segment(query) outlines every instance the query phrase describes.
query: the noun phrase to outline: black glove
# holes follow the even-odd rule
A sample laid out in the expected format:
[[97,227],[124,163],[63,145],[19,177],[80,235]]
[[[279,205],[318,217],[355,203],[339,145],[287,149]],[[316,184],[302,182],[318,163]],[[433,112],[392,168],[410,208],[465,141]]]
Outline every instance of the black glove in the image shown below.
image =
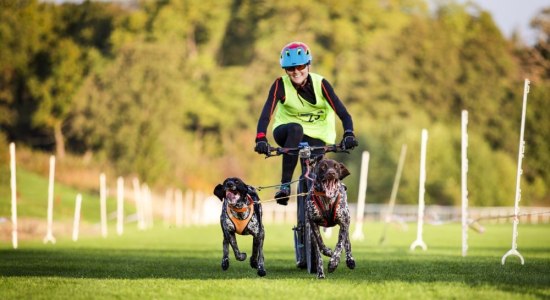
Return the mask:
[[260,154],[263,154],[268,155],[270,146],[268,142],[266,137],[262,137],[260,138],[256,138],[256,145],[254,149],[254,151]]
[[341,147],[345,150],[350,149],[350,150],[358,146],[358,142],[353,132],[351,131],[346,131],[341,142]]

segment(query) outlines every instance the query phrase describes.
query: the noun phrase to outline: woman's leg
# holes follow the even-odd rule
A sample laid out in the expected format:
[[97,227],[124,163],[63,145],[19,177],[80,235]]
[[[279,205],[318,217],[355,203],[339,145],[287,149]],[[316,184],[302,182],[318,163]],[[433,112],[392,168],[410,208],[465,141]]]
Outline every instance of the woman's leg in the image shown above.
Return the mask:
[[[304,135],[302,125],[295,123],[289,123],[287,124],[281,125],[276,128],[273,133],[275,140],[279,146],[287,148],[295,148],[299,146],[300,142],[307,142],[311,146],[321,146],[326,144],[321,140]],[[290,194],[290,183],[299,158],[298,155],[288,155],[284,154],[282,160],[281,189],[276,193],[275,198],[279,198],[278,203],[284,205],[288,204],[288,197]]]
[[[273,133],[275,140],[279,146],[287,148],[296,148],[302,140],[304,136],[303,129],[301,125],[296,123],[289,123],[278,126]],[[298,161],[298,155],[288,155],[284,154],[282,161],[282,169],[281,182],[282,184],[290,182]]]

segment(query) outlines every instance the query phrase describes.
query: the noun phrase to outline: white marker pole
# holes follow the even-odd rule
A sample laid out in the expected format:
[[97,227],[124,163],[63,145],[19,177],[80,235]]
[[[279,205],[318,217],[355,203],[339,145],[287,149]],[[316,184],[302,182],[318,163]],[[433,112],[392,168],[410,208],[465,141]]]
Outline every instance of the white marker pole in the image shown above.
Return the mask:
[[16,164],[15,159],[16,161],[15,144],[10,142],[10,160],[11,178],[10,182],[11,190],[11,201],[12,223],[12,240],[13,248],[16,249],[18,248],[17,223],[17,205],[16,182]]
[[147,185],[143,182],[140,186],[141,199],[142,219],[143,224],[142,225],[142,229],[147,229],[149,224],[148,223],[148,209],[147,211],[148,206],[147,202],[148,200],[147,189]]
[[417,239],[410,245],[410,250],[415,250],[415,248],[419,246],[424,250],[427,250],[427,246],[423,240],[423,224],[425,204],[424,198],[425,192],[426,170],[426,149],[428,137],[428,131],[423,128],[421,138],[421,150],[420,169],[419,192],[418,220],[417,229]]
[[79,225],[81,208],[82,196],[81,194],[77,194],[76,198],[75,207],[74,220],[73,225],[73,229],[72,240],[76,242],[78,240],[79,230]]
[[398,166],[391,193],[388,207],[388,211],[385,217],[384,224],[383,232],[379,242],[381,245],[385,240],[386,232],[388,225],[391,221],[393,215],[393,211],[395,206],[396,197],[403,168],[406,156],[407,146],[406,144],[403,144],[401,150]]
[[107,231],[107,218],[106,197],[106,177],[104,173],[100,173],[100,205],[101,231],[103,238],[107,237],[108,232]]
[[183,194],[181,190],[177,189],[175,193],[175,223],[177,227],[182,227],[184,223],[183,214],[183,205],[184,207],[183,200]]
[[462,114],[462,118],[461,129],[462,133],[461,148],[461,185],[462,207],[462,255],[464,258],[467,254],[468,246],[468,197],[467,183],[468,161],[467,155],[468,141],[467,125],[468,121],[468,111],[463,109]]
[[145,228],[144,223],[144,219],[143,200],[141,188],[139,181],[139,179],[135,178],[133,178],[132,182],[136,208],[137,221],[138,229],[142,230]]
[[123,234],[124,212],[124,180],[122,177],[118,177],[117,182],[117,233],[119,236]]
[[522,266],[524,263],[524,259],[522,255],[517,251],[517,239],[518,233],[517,229],[519,221],[519,203],[521,199],[521,190],[520,183],[522,172],[522,162],[524,155],[525,147],[524,136],[525,120],[526,116],[527,96],[529,92],[529,87],[530,81],[526,78],[524,82],[524,87],[523,102],[519,144],[517,169],[516,184],[515,206],[514,209],[513,232],[513,236],[512,247],[502,258],[502,265],[504,265],[507,257],[511,255],[519,256]]
[[188,226],[196,224],[194,221],[193,210],[193,201],[194,195],[193,191],[192,191],[188,189],[185,194],[184,203],[184,226]]
[[147,206],[148,216],[148,228],[152,228],[154,224],[154,216],[153,199],[154,201],[152,190],[146,184],[147,188],[147,202],[148,208]]
[[355,230],[352,237],[355,240],[363,240],[364,238],[363,230],[364,214],[367,185],[368,169],[369,160],[370,156],[368,151],[362,151],[362,158],[360,178],[359,192],[358,196],[357,211],[357,220]]
[[49,163],[50,163],[49,177],[48,196],[47,222],[47,233],[43,240],[45,245],[48,241],[55,245],[56,240],[53,234],[53,200],[54,188],[55,166],[55,156],[51,155]]
[[173,207],[174,189],[170,188],[165,192],[165,194],[163,212],[164,226],[169,227],[170,226],[173,209]]
[[144,228],[151,228],[153,224],[152,225],[153,220],[152,205],[151,191],[146,183],[145,182],[142,186],[142,205],[144,213]]

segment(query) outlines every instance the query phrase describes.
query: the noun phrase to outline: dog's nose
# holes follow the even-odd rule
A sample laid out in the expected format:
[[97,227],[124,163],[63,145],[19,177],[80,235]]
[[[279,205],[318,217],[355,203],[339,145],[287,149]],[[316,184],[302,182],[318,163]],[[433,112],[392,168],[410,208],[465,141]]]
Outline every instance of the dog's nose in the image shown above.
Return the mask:
[[328,171],[327,169],[326,175],[327,177],[332,178],[336,177],[337,173],[334,169],[329,169]]
[[226,184],[227,188],[233,190],[237,189],[236,188],[236,186],[234,182],[232,181],[228,181]]

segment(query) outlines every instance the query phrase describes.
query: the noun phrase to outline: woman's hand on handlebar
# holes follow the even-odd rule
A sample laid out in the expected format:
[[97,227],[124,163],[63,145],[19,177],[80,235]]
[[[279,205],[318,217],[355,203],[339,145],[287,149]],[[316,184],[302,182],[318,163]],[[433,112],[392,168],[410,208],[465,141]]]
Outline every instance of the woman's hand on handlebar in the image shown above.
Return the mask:
[[353,132],[354,131],[346,131],[344,134],[344,135],[340,144],[343,149],[347,149],[351,150],[358,146],[358,142]]
[[254,151],[260,154],[264,154],[267,156],[269,156],[271,146],[269,144],[267,140],[267,138],[263,137],[261,138],[257,138],[256,141],[256,145],[254,149]]

